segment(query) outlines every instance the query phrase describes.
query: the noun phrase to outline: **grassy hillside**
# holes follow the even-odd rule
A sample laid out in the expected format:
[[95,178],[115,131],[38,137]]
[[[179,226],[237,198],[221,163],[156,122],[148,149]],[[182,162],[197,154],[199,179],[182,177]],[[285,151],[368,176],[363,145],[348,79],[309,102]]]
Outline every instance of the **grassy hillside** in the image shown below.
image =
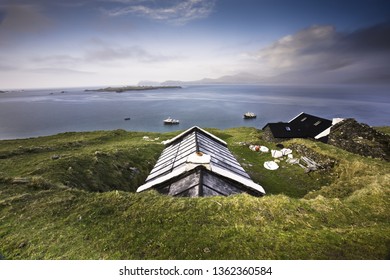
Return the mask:
[[159,143],[178,134],[178,132],[161,134],[118,131],[81,133],[66,133],[53,136],[29,139],[0,141],[0,258],[11,259],[385,259],[390,257],[390,163],[382,160],[367,158],[352,154],[331,146],[306,140],[289,141],[285,146],[304,147],[317,155],[336,163],[333,168],[323,171],[307,173],[300,167],[281,162],[278,170],[270,171],[263,168],[264,161],[271,159],[270,155],[253,152],[248,148],[248,144],[263,144],[273,149],[274,145],[260,140],[261,132],[253,128],[235,128],[227,130],[207,130],[228,142],[230,149],[254,181],[262,185],[267,192],[266,197],[258,198],[243,194],[227,197],[192,198],[174,198],[160,195],[154,191],[134,193],[138,185],[142,184],[164,147]]

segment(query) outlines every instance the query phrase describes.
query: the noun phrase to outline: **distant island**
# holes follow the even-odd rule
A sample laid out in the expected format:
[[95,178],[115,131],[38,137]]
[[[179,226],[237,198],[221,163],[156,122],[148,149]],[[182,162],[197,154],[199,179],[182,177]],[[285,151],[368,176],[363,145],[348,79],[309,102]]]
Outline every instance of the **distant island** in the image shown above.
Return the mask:
[[167,89],[176,89],[183,88],[180,86],[126,86],[122,87],[110,87],[98,89],[86,89],[85,92],[115,92],[119,93],[129,91],[139,91],[148,90]]

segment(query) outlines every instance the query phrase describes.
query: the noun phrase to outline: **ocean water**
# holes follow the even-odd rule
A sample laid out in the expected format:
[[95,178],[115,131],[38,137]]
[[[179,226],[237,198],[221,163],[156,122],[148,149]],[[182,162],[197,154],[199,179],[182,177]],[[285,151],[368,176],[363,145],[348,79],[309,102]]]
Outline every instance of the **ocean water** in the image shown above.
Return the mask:
[[[0,139],[24,138],[56,134],[62,132],[124,129],[129,131],[162,132],[186,129],[195,125],[205,128],[213,127],[222,129],[241,126],[261,128],[268,122],[288,121],[301,112],[307,113],[330,119],[335,117],[354,118],[361,122],[374,126],[390,125],[390,87],[354,86],[269,86],[247,85],[214,85],[212,86],[189,86],[178,89],[164,89],[145,91],[134,91],[119,93],[84,92],[84,88],[63,89],[27,90],[20,92],[13,91],[0,94]],[[179,125],[163,125],[163,119],[170,117],[181,120]],[[257,114],[257,119],[244,120],[242,115],[249,110]],[[132,120],[125,121],[125,117]]]

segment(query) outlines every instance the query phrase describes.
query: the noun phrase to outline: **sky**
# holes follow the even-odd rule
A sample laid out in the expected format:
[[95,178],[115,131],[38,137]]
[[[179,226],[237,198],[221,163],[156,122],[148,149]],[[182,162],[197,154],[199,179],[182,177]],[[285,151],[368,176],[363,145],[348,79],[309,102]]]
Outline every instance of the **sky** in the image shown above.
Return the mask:
[[232,82],[297,83],[301,84],[320,83],[381,83],[390,84],[390,1],[376,0],[218,0],[67,0],[0,0],[0,89],[92,86],[109,85],[134,85],[142,81],[162,82],[168,80],[194,81],[206,78],[216,79],[228,75]]

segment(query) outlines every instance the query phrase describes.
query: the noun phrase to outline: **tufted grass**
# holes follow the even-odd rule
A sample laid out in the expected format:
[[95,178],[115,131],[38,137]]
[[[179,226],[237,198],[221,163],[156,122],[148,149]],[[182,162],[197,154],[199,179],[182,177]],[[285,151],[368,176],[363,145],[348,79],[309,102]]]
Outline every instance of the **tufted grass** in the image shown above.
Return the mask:
[[[358,156],[331,146],[306,140],[296,140],[289,142],[305,145],[320,154],[337,159],[338,164],[330,171],[305,174],[302,168],[281,163],[281,168],[273,172],[263,169],[263,162],[270,159],[270,155],[253,152],[242,142],[273,146],[260,140],[261,132],[253,128],[236,128],[227,130],[207,129],[228,142],[229,148],[254,180],[265,188],[268,195],[258,198],[244,194],[227,197],[187,198],[174,198],[161,195],[153,191],[134,193],[137,186],[142,183],[153,166],[163,148],[160,142],[175,136],[178,132],[164,134],[117,131],[81,133],[69,133],[30,139],[0,141],[0,257],[7,259],[289,259],[389,259],[390,252],[390,163],[380,160]],[[146,134],[151,141],[143,140]]]

